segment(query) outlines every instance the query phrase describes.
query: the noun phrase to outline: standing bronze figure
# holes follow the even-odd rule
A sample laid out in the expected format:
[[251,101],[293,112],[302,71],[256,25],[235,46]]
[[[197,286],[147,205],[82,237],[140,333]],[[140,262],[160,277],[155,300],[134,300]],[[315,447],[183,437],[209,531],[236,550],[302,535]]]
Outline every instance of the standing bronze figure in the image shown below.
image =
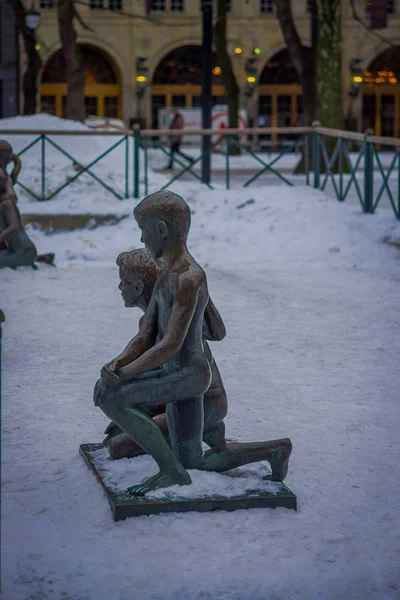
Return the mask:
[[[223,448],[226,444],[224,419],[227,413],[227,397],[221,376],[208,344],[205,340],[214,341],[222,340],[225,336],[225,328],[219,316],[215,320],[218,327],[212,328],[209,315],[216,314],[216,310],[210,299],[205,312],[203,327],[204,350],[211,367],[211,384],[204,396],[204,420],[203,441],[211,447]],[[117,259],[120,275],[120,283],[119,288],[126,307],[138,307],[145,312],[147,308],[157,279],[161,272],[161,262],[154,259],[146,248],[121,253]],[[113,459],[137,456],[144,453],[143,449],[139,446],[112,421],[105,431],[108,435],[104,441]],[[168,441],[169,439],[165,405],[147,407],[147,411],[158,425]]]
[[[147,196],[135,209],[134,215],[142,233],[142,241],[155,260],[162,259],[162,264],[144,315],[140,322],[139,331],[120,355],[104,366],[94,392],[94,401],[113,422],[157,462],[160,470],[157,475],[129,489],[133,495],[143,495],[156,488],[189,484],[191,480],[187,468],[221,472],[249,463],[268,459],[272,469],[271,480],[281,481],[286,477],[292,445],[289,439],[241,444],[218,444],[203,454],[202,447],[204,423],[204,398],[212,380],[212,369],[203,344],[204,321],[216,340],[224,329],[221,317],[209,298],[206,275],[188,251],[186,243],[191,221],[190,210],[184,199],[168,190]],[[155,421],[152,407],[165,404],[169,441]]]

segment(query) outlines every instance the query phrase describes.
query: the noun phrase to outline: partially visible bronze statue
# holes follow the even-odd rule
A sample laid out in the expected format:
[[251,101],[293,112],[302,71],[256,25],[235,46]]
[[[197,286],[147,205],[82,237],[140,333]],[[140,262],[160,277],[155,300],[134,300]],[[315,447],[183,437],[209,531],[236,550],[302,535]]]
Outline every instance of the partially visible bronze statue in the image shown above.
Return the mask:
[[[4,140],[0,140],[0,268],[6,267],[16,268],[20,266],[31,266],[36,269],[35,262],[44,262],[48,264],[53,264],[54,258],[54,254],[37,255],[36,247],[28,236],[23,227],[19,211],[17,207],[17,197],[14,188],[18,176],[21,169],[21,162],[18,156],[14,154],[11,145]],[[14,167],[10,176],[6,169],[10,162],[14,162]]]
[[[94,391],[94,403],[132,439],[155,459],[160,469],[159,473],[129,490],[132,494],[143,495],[152,489],[192,483],[187,468],[221,472],[249,463],[264,460],[270,461],[272,472],[271,479],[281,481],[286,477],[292,445],[289,439],[243,444],[225,444],[221,447],[216,446],[203,454],[202,447],[204,416],[204,396],[210,386],[213,374],[203,346],[203,320],[212,331],[220,331],[223,326],[220,316],[209,300],[206,275],[188,251],[186,244],[191,219],[190,210],[184,199],[168,190],[147,196],[135,209],[134,215],[142,232],[142,241],[155,259],[162,258],[162,266],[144,316],[140,321],[139,332],[120,355],[103,367]],[[149,406],[165,405],[170,445],[149,411]]]
[[[119,267],[120,281],[119,288],[126,307],[138,307],[146,311],[157,279],[161,272],[161,262],[154,260],[147,249],[139,249],[128,252],[122,252],[116,260]],[[204,422],[203,441],[211,447],[221,450],[226,447],[224,419],[227,413],[227,397],[221,377],[207,341],[204,341],[204,352],[210,364],[212,377],[210,386],[204,395]],[[139,446],[112,421],[105,431],[107,435],[104,441],[108,448],[111,458],[116,459],[126,457],[130,458],[145,453],[143,449]],[[209,299],[203,324],[203,339],[211,341],[223,340],[226,332],[224,325],[211,300]],[[151,406],[144,408],[158,425],[168,441],[169,439],[165,405]]]

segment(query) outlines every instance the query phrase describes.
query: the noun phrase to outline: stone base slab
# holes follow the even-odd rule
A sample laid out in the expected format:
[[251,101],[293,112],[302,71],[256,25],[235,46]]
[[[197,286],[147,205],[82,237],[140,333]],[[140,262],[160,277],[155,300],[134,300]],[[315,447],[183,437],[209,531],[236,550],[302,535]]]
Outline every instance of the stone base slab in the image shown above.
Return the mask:
[[[125,492],[116,493],[105,484],[102,474],[96,466],[93,455],[98,450],[104,448],[103,444],[82,444],[79,449],[80,453],[104,489],[111,507],[113,517],[115,521],[123,520],[129,517],[175,512],[187,512],[191,511],[204,512],[219,510],[231,511],[240,509],[261,508],[272,508],[281,507],[297,510],[297,499],[294,493],[283,483],[278,484],[280,488],[278,492],[270,493],[263,490],[248,490],[244,495],[229,497],[219,496],[213,496],[211,489],[209,498],[186,498],[160,499],[129,495]],[[266,476],[271,472],[264,467]]]

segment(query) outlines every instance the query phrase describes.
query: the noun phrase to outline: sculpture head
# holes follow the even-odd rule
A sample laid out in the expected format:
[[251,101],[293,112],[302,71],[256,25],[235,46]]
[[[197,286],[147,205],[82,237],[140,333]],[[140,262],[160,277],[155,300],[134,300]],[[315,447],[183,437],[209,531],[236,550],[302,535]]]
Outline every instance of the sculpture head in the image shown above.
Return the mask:
[[137,249],[129,252],[122,252],[117,258],[117,264],[119,267],[120,280],[119,288],[126,307],[138,307],[145,311],[150,300],[154,285],[162,269],[153,258],[147,249]]
[[8,142],[4,140],[0,140],[0,168],[5,169],[8,163],[10,163],[13,159],[13,151],[12,147]]
[[182,197],[168,190],[153,193],[142,200],[134,209],[134,215],[139,227],[142,231],[142,241],[155,258],[159,258],[165,249],[177,243],[186,243],[191,221],[191,214],[189,206]]

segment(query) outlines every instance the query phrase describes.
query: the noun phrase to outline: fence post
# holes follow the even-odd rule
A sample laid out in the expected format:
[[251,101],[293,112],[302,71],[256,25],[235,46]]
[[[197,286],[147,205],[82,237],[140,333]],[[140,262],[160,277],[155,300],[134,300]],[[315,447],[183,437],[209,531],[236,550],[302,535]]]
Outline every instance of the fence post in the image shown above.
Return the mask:
[[42,201],[46,200],[45,193],[45,139],[45,135],[42,134],[41,137],[41,199]]
[[364,169],[364,202],[363,211],[366,213],[373,213],[373,167],[374,151],[372,142],[368,141],[368,137],[367,136],[371,134],[371,130],[367,130],[365,136]]
[[313,138],[312,147],[313,169],[314,173],[314,188],[320,188],[320,144],[319,133],[314,130],[322,125],[319,121],[314,121],[312,124],[313,131],[312,138]]
[[129,137],[128,134],[125,138],[125,198],[129,198]]
[[228,134],[226,137],[226,166],[226,180],[225,182],[227,191],[230,187],[230,137]]
[[134,158],[134,198],[138,199],[140,194],[139,185],[139,170],[140,166],[139,162],[140,140],[140,126],[136,123],[133,128],[134,136],[134,152],[133,150]]
[[[1,436],[2,425],[1,420],[2,409],[1,402],[1,392],[2,388],[1,379],[1,349],[2,327],[2,323],[6,320],[3,312],[0,308],[0,523],[1,521],[1,486],[2,482],[1,471],[1,464],[2,458],[1,445],[2,441]],[[1,591],[1,551],[0,553],[0,593]]]
[[397,149],[398,155],[398,188],[397,207],[397,219],[400,219],[400,150],[399,148]]

